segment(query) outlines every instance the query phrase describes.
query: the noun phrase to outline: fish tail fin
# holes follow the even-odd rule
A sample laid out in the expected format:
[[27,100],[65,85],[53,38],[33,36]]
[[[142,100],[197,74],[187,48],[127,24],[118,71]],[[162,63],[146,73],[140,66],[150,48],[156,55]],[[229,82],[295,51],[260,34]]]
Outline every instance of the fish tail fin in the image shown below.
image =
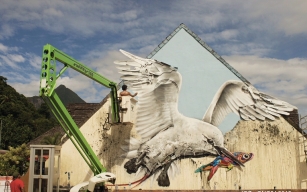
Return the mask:
[[235,165],[231,164],[227,166],[227,172],[233,169],[235,167],[233,166]]
[[208,183],[216,172],[219,167],[220,166],[212,166],[212,167],[209,174],[207,178]]
[[195,173],[201,172],[204,171],[211,170],[212,166],[211,164],[206,164],[208,165],[203,165],[197,169],[196,168]]
[[196,169],[194,173],[202,172],[204,167],[206,166],[204,165],[202,165],[202,166]]

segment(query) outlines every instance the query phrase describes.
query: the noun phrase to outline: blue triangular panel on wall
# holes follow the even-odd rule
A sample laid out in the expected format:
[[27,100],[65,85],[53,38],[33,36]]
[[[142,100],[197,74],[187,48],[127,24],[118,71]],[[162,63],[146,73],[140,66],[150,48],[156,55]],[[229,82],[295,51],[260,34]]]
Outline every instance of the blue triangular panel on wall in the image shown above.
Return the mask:
[[[183,24],[182,24],[177,28],[147,57],[164,62],[178,68],[178,70],[182,76],[182,85],[179,97],[179,104],[178,108],[181,113],[186,116],[201,119],[205,113],[212,99],[220,86],[227,80],[240,80],[245,82],[249,82],[233,68],[220,56],[196,35]],[[224,132],[231,130],[240,118],[233,114],[227,117],[219,127]]]

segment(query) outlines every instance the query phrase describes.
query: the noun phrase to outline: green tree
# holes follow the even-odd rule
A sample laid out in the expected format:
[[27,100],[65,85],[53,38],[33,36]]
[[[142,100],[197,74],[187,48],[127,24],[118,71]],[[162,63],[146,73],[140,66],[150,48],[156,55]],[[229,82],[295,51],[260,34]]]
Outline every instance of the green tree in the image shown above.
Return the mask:
[[6,95],[0,95],[0,105],[9,100],[9,97]]
[[42,143],[42,144],[49,145],[59,145],[61,142],[61,134],[59,133],[57,133],[51,136],[47,136],[43,138]]
[[33,139],[39,136],[50,129],[59,124],[51,115],[47,105],[43,105],[38,109],[35,108],[33,104],[29,102],[25,96],[15,91],[16,90],[6,83],[6,78],[1,76],[0,77],[0,119],[2,120],[3,126],[1,134],[1,139],[0,148],[4,149],[8,149],[9,146],[13,147],[17,147],[23,143],[27,143]]
[[39,114],[40,114],[46,118],[48,119],[52,117],[50,116],[52,116],[49,108],[47,104],[46,103],[42,103],[38,110],[37,110]]
[[29,167],[29,163],[30,151],[26,144],[22,144],[22,145],[15,148],[11,147],[9,147],[9,151],[6,153],[2,155],[0,155],[0,175],[11,175],[15,172],[17,171],[18,172],[22,175],[27,172],[27,171]]
[[27,123],[23,124],[23,125],[14,118],[13,115],[9,115],[1,117],[2,121],[2,125],[1,142],[0,148],[7,149],[8,149],[8,146],[15,147],[16,147],[23,143],[26,143],[35,137],[33,130]]
[[8,79],[2,76],[0,76],[0,82],[2,83],[6,83],[7,80]]

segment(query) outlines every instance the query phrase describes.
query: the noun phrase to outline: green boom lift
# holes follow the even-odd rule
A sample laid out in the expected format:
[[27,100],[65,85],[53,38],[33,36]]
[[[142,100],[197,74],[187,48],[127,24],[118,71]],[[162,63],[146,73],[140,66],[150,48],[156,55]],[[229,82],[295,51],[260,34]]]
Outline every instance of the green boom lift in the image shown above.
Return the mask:
[[[98,74],[83,64],[74,59],[58,49],[47,43],[43,48],[42,65],[41,75],[40,80],[40,90],[39,94],[44,100],[51,110],[72,142],[83,158],[95,175],[106,172],[106,168],[102,165],[98,158],[80,131],[78,127],[54,90],[56,86],[56,81],[64,72],[69,67],[75,70],[97,82],[111,89],[110,95],[112,111],[111,110],[112,122],[119,122],[119,109],[117,99],[117,84]],[[56,74],[56,60],[64,64],[64,66],[59,72],[59,74]]]

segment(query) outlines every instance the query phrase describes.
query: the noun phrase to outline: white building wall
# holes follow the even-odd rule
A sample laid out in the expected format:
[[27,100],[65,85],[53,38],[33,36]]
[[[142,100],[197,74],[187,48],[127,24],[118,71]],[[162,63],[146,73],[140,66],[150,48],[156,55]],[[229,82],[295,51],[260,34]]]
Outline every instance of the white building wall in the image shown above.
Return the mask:
[[[206,182],[207,173],[199,174],[193,172],[200,166],[210,162],[215,158],[189,158],[177,161],[181,172],[176,177],[170,178],[171,182],[170,187],[159,187],[154,179],[148,179],[148,181],[134,189],[192,189],[238,189],[238,185],[245,189],[271,189],[275,186],[279,189],[297,189],[306,188],[307,172],[307,167],[306,160],[303,149],[302,137],[296,130],[283,119],[272,122],[246,121],[240,121],[232,131],[228,132],[225,136],[226,145],[229,150],[234,152],[236,151],[251,152],[255,154],[253,160],[247,162],[242,170],[235,168],[227,173],[225,169],[220,168],[209,183]],[[110,172],[114,173],[117,177],[116,183],[121,184],[133,182],[143,175],[136,176],[127,174],[123,164],[128,160],[119,157],[123,152],[120,147],[125,141],[131,137],[138,137],[134,129],[133,124],[128,123],[115,125],[104,124],[109,110],[109,101],[100,108],[80,129],[105,167]],[[70,185],[72,186],[88,180],[93,174],[75,148],[69,139],[62,147],[61,154],[61,172],[60,185],[65,186],[68,184],[67,177],[64,173],[68,171],[71,172]],[[108,187],[114,189],[116,187]]]

